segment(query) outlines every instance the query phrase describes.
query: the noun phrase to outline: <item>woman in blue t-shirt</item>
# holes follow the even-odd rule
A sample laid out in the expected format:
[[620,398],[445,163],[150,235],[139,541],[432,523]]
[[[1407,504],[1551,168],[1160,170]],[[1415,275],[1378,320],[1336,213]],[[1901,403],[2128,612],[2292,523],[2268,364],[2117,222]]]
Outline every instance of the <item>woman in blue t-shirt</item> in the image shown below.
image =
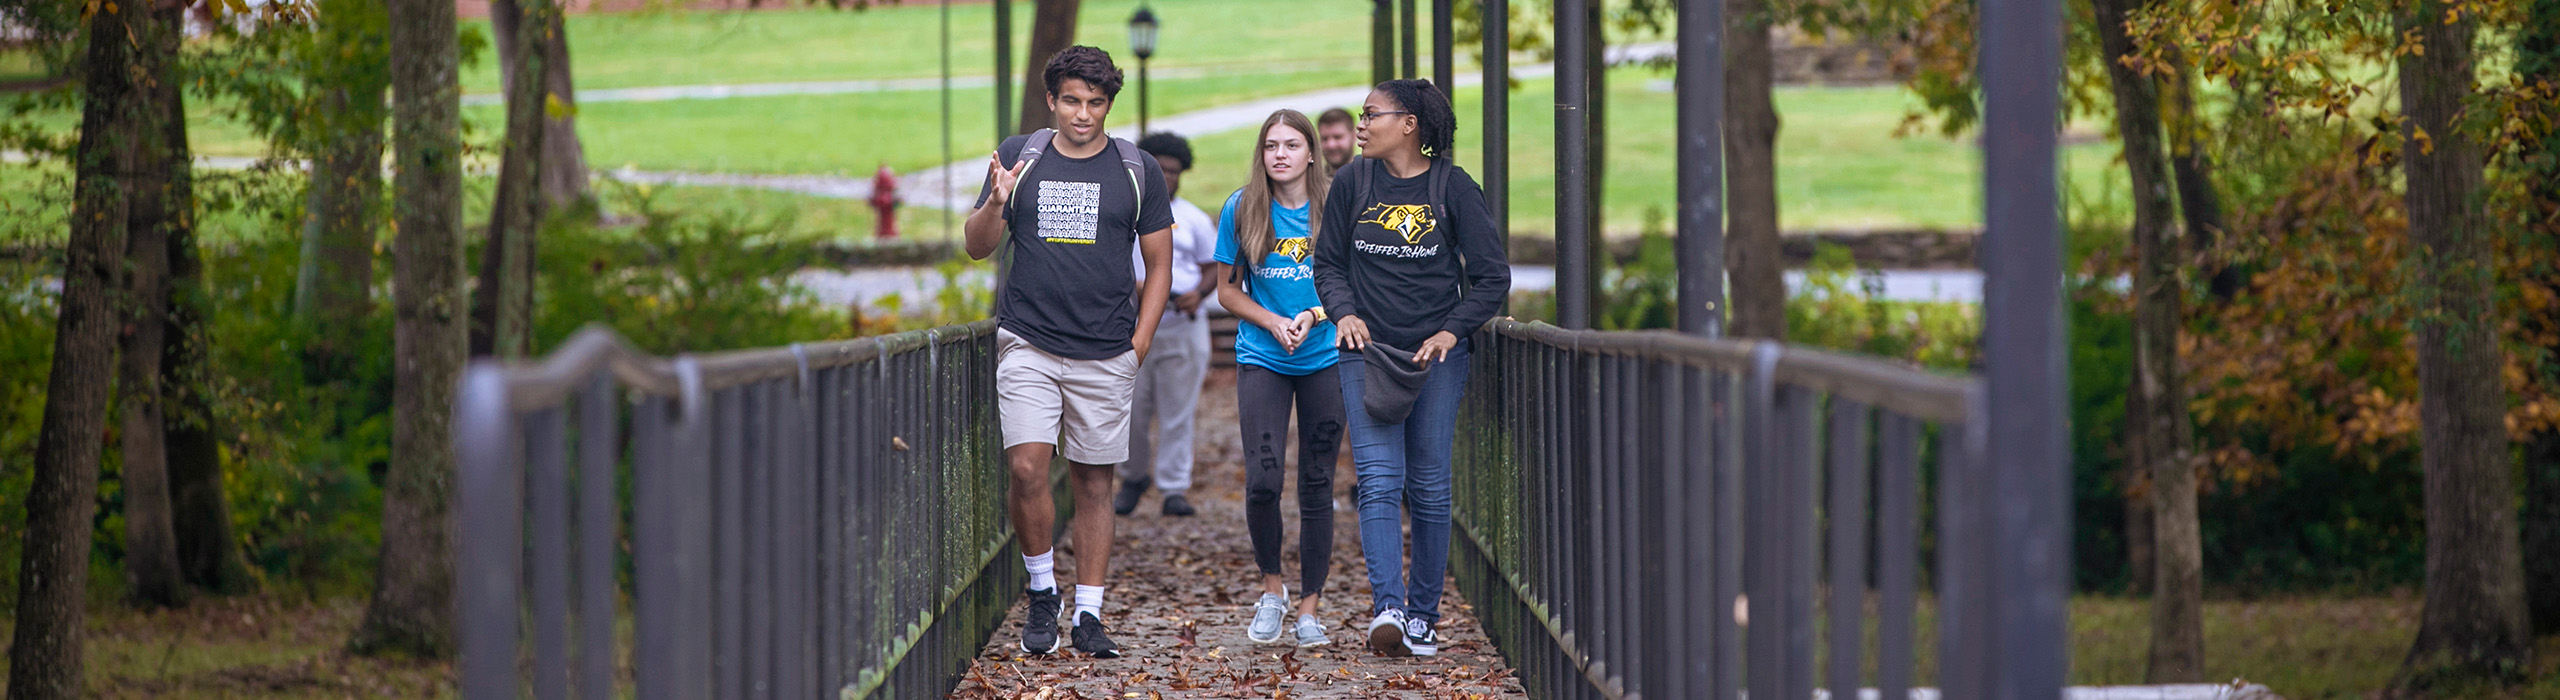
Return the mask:
[[1287,434],[1294,403],[1298,427],[1301,588],[1292,642],[1301,648],[1329,643],[1325,626],[1314,614],[1329,572],[1333,535],[1332,476],[1345,413],[1336,365],[1334,327],[1324,318],[1309,262],[1318,233],[1309,213],[1320,210],[1331,179],[1314,154],[1316,128],[1302,113],[1284,109],[1271,115],[1261,128],[1248,184],[1229,198],[1222,209],[1214,256],[1221,304],[1244,321],[1236,337],[1238,411],[1248,474],[1247,520],[1263,591],[1248,629],[1248,638],[1259,644],[1282,643],[1282,627],[1291,606],[1281,572],[1282,523],[1279,510]]

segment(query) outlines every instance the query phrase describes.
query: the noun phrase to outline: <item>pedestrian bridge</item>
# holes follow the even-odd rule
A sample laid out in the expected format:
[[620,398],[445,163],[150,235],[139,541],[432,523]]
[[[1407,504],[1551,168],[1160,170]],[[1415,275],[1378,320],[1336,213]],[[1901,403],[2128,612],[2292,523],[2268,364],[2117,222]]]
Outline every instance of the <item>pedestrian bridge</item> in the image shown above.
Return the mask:
[[[1479,330],[1457,441],[1453,573],[1487,636],[1532,698],[1683,699],[1913,697],[2049,700],[2063,695],[2069,541],[2057,160],[2062,5],[2052,0],[1986,0],[1978,19],[1985,175],[1981,363],[1978,376],[1946,376],[1817,349],[1715,338],[1723,315],[1723,2],[1680,1],[1679,314],[1690,334],[1572,330],[1498,320]],[[882,337],[671,358],[645,356],[606,331],[588,330],[537,362],[472,365],[463,378],[456,411],[459,682],[469,700],[635,697],[645,700],[940,697],[960,682],[1024,584],[1004,514],[1005,474],[993,412],[993,323],[981,322]],[[1585,0],[1556,0],[1557,320],[1578,329],[1593,318],[1592,19]],[[1485,24],[1482,175],[1494,221],[1508,221],[1507,22]],[[1432,2],[1437,85],[1452,85],[1451,1]],[[1420,691],[1356,677],[1343,679],[1362,695]],[[1405,76],[1415,75],[1413,0],[1406,0]],[[1483,0],[1483,16],[1509,16],[1507,0]],[[1250,683],[1215,694],[1276,695]]]
[[[2062,463],[2002,466],[1989,460],[1983,382],[1802,347],[1651,332],[1594,332],[1498,319],[1479,332],[1457,439],[1453,573],[1476,618],[1531,698],[1616,698],[1844,697],[1865,687],[1897,699],[1925,679],[1952,697],[1984,697],[2031,671],[2060,685],[2061,656],[2000,656],[2003,634],[2060,643],[2065,587],[2058,567],[2068,535],[2059,508]],[[994,426],[992,321],[880,337],[672,358],[642,355],[609,331],[590,328],[539,361],[476,364],[465,373],[457,406],[460,675],[464,698],[491,698],[937,698],[956,686],[1018,598],[1024,579],[1002,507],[1008,480]]]

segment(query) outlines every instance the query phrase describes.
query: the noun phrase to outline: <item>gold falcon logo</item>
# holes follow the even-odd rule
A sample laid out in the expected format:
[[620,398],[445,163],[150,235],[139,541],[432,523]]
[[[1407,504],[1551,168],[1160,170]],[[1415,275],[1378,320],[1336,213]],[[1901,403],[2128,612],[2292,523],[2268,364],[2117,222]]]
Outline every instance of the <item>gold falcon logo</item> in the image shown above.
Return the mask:
[[1429,206],[1418,204],[1376,204],[1369,208],[1358,223],[1376,224],[1382,228],[1400,234],[1408,244],[1416,244],[1436,228],[1436,222],[1429,215]]
[[1273,253],[1289,257],[1296,262],[1304,262],[1309,258],[1311,251],[1306,238],[1286,238],[1276,240]]

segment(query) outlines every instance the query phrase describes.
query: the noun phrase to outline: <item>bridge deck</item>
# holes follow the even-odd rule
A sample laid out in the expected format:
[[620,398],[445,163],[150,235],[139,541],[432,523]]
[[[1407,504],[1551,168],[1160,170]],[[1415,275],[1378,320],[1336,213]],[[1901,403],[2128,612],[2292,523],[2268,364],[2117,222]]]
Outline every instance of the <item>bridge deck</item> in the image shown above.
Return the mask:
[[[1358,644],[1370,596],[1349,492],[1352,470],[1346,453],[1336,472],[1336,548],[1321,617],[1333,627],[1334,645],[1303,650],[1252,646],[1243,635],[1259,587],[1244,523],[1244,482],[1234,405],[1234,369],[1215,368],[1203,392],[1196,441],[1199,458],[1191,497],[1201,513],[1188,519],[1158,516],[1158,498],[1151,494],[1133,515],[1119,518],[1106,613],[1115,639],[1128,655],[1111,661],[1078,657],[1024,658],[1015,647],[1026,608],[1019,602],[986,643],[972,670],[950,697],[961,700],[1040,697],[1042,688],[1056,688],[1051,697],[1114,698],[1278,697],[1297,698],[1522,698],[1526,696],[1472,616],[1471,607],[1450,583],[1443,605],[1442,654],[1432,658],[1383,659]],[[1281,503],[1287,530],[1284,571],[1294,587],[1297,575],[1294,479]],[[1061,548],[1059,566],[1062,579],[1074,570],[1071,551]]]

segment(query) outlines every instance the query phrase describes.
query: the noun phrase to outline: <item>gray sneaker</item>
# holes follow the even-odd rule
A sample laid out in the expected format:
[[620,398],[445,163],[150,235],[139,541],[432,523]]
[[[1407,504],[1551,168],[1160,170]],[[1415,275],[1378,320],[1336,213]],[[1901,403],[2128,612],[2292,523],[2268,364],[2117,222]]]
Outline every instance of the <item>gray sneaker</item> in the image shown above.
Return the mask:
[[1248,629],[1248,639],[1255,644],[1273,644],[1279,642],[1283,623],[1286,617],[1288,607],[1285,594],[1275,594],[1265,593],[1260,598],[1255,607],[1254,617]]
[[1328,645],[1331,641],[1324,625],[1312,615],[1300,614],[1295,627],[1296,646],[1303,648]]

